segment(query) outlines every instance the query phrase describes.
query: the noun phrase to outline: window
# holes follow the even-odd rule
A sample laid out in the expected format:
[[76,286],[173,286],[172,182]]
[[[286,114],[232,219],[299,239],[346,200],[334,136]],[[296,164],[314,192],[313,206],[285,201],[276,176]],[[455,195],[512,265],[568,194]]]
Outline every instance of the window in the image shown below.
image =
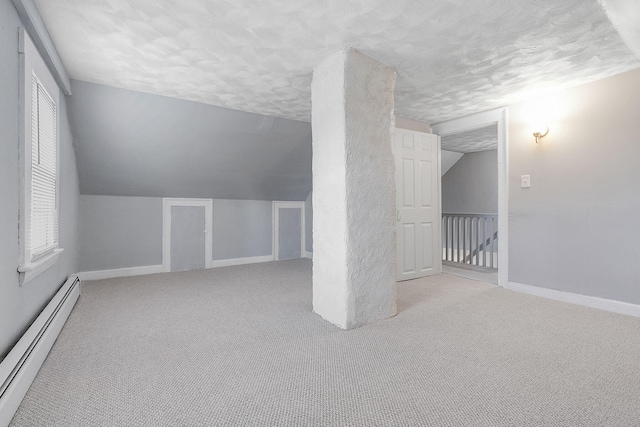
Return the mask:
[[21,183],[20,224],[20,235],[21,257],[18,270],[21,274],[21,284],[25,283],[55,263],[61,250],[58,246],[58,198],[59,152],[58,113],[59,89],[41,57],[26,32],[21,30],[20,36],[21,78],[21,93],[23,108],[21,119],[22,131],[20,145],[20,160],[23,179]]

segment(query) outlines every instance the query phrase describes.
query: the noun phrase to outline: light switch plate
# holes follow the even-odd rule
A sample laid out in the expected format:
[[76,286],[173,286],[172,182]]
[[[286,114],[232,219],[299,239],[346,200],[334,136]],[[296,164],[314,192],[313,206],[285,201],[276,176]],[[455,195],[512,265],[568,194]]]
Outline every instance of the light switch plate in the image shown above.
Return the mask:
[[521,175],[521,188],[530,188],[531,186],[531,184],[530,175]]

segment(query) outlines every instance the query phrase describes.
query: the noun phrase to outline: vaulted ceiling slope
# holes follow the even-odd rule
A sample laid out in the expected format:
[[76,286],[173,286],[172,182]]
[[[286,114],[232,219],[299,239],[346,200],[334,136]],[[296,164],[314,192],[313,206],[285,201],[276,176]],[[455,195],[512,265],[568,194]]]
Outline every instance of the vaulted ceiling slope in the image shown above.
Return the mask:
[[630,4],[636,0],[320,0],[194,0],[186,2],[171,0],[35,0],[70,75],[75,79],[227,107],[233,109],[305,121],[310,121],[310,84],[314,67],[324,58],[346,46],[353,47],[397,69],[396,115],[430,123],[437,122],[516,102],[540,92],[581,84],[640,67],[640,63],[607,16],[607,3]]
[[81,194],[127,196],[253,199],[258,200],[304,200],[311,190],[311,128],[309,123],[243,112],[199,103],[72,80],[72,95],[69,99],[69,114],[74,135]]

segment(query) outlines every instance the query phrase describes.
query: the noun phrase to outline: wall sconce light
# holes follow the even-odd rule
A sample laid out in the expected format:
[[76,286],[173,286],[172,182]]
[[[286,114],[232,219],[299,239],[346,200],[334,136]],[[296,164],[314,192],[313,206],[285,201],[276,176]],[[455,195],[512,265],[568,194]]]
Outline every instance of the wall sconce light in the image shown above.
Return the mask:
[[539,127],[538,127],[536,131],[533,132],[533,136],[535,137],[535,143],[539,143],[541,138],[545,137],[549,132],[549,130],[548,126],[544,125]]

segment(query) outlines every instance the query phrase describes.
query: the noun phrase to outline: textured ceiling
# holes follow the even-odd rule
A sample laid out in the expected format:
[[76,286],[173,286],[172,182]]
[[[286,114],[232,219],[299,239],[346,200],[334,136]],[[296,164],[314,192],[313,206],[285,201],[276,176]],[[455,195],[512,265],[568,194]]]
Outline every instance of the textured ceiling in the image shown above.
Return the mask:
[[497,149],[497,129],[495,123],[485,127],[458,133],[441,136],[441,146],[443,150],[453,151],[460,153],[469,153]]
[[535,93],[584,83],[640,67],[640,62],[625,44],[597,0],[297,0],[194,0],[186,2],[171,0],[35,0],[71,78],[101,84],[201,102],[244,111],[308,121],[311,113],[310,86],[313,69],[322,59],[348,45],[397,68],[396,115],[432,123],[512,103]]
[[621,37],[626,43],[629,48],[640,58],[640,2],[637,0],[599,0],[606,12],[611,22],[613,23]]

